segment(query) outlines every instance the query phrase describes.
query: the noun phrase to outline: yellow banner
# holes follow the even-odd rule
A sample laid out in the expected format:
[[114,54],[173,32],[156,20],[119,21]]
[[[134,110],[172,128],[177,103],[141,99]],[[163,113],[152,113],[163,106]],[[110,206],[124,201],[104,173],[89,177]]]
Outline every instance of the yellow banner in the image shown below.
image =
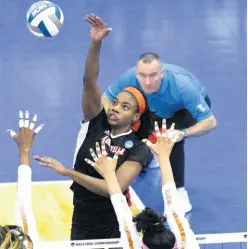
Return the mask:
[[[40,240],[45,241],[54,241],[69,240],[70,236],[71,222],[73,207],[72,203],[73,195],[72,191],[70,189],[71,181],[59,181],[55,182],[32,182],[32,206],[36,221]],[[0,209],[0,225],[5,225],[16,224],[14,212],[16,201],[16,187],[17,187],[16,183],[9,183],[7,184],[0,184],[0,198],[1,202]],[[133,214],[137,214],[139,212],[136,206],[134,204],[131,208]]]

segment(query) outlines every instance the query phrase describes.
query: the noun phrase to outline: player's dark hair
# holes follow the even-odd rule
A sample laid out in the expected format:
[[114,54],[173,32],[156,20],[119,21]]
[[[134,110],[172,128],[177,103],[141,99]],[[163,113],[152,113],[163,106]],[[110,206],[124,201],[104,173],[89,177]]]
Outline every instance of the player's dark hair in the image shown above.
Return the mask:
[[33,244],[29,236],[25,234],[22,228],[18,226],[7,225],[5,226],[0,226],[0,246],[1,248],[12,249],[24,249],[26,248],[24,244],[24,242],[28,240],[31,246],[31,248],[33,248]]
[[133,222],[135,223],[137,231],[143,233],[143,243],[150,249],[171,249],[174,247],[176,240],[174,234],[169,229],[165,227],[163,223],[166,221],[166,217],[164,215],[160,215],[154,212],[154,210],[150,208],[146,207],[142,212],[133,218]]
[[138,60],[138,61],[142,61],[143,63],[148,64],[152,62],[153,60],[157,60],[160,61],[160,57],[156,54],[151,52],[149,52],[141,54]]

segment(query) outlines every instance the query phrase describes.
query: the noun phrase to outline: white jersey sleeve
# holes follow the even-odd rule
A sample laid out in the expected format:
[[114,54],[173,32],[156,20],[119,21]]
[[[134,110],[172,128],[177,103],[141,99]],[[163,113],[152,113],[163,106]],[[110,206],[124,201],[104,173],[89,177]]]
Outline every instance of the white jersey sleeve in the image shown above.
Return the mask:
[[111,201],[115,211],[119,225],[119,230],[121,234],[121,240],[123,248],[126,249],[132,248],[136,249],[140,249],[141,247],[141,242],[140,240],[134,224],[132,220],[132,214],[130,209],[127,203],[126,197],[122,194],[114,194],[112,195],[111,196]]
[[199,244],[197,243],[195,235],[191,229],[188,220],[184,217],[184,213],[181,209],[181,206],[179,201],[177,197],[177,191],[176,186],[174,182],[172,182],[165,184],[162,188],[162,192],[164,200],[164,212],[167,217],[167,221],[169,226],[171,230],[174,234],[176,238],[176,243],[175,248],[180,249],[200,249]]
[[[34,214],[32,209],[31,192],[31,178],[32,172],[30,166],[26,165],[20,165],[18,168],[17,192],[17,198],[15,210],[15,214],[17,223],[17,225],[21,226],[26,234],[28,234],[33,242],[34,249],[38,248],[38,241],[39,241],[37,228],[35,219]],[[26,247],[29,248],[29,246]]]

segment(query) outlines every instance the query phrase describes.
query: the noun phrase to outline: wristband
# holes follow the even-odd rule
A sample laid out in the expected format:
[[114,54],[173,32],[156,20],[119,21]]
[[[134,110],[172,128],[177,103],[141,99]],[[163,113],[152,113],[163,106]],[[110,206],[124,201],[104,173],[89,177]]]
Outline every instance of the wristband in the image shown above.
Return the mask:
[[186,136],[188,135],[186,130],[184,129],[180,132],[182,132],[184,138],[188,137]]

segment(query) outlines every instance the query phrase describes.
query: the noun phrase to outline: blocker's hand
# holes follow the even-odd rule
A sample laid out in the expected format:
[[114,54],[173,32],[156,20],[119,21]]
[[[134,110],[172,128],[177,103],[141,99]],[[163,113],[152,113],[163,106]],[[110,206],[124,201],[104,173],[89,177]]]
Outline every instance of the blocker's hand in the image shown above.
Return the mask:
[[90,152],[94,162],[86,158],[85,159],[86,162],[95,168],[98,173],[104,178],[106,178],[107,175],[115,173],[118,159],[119,154],[117,153],[115,154],[113,158],[107,156],[107,154],[104,141],[102,141],[101,144],[101,149],[98,141],[96,144],[96,150],[97,156],[92,148],[91,150],[90,148]]
[[37,115],[35,114],[31,122],[29,121],[30,116],[28,111],[25,112],[25,120],[24,117],[24,113],[21,111],[19,111],[19,130],[18,134],[14,131],[10,129],[7,130],[14,140],[18,146],[20,150],[29,151],[30,151],[31,148],[34,141],[34,139],[37,133],[43,128],[44,124],[41,125],[34,129],[37,119]]
[[148,139],[141,140],[147,144],[155,156],[158,158],[165,156],[170,156],[170,154],[175,142],[177,142],[178,138],[179,137],[174,135],[172,136],[170,135],[174,130],[175,125],[174,122],[169,130],[166,129],[166,121],[167,120],[163,119],[162,124],[162,132],[160,132],[157,121],[156,123],[155,121],[154,129],[155,127],[155,133],[157,138],[157,142],[154,144],[147,140]]

